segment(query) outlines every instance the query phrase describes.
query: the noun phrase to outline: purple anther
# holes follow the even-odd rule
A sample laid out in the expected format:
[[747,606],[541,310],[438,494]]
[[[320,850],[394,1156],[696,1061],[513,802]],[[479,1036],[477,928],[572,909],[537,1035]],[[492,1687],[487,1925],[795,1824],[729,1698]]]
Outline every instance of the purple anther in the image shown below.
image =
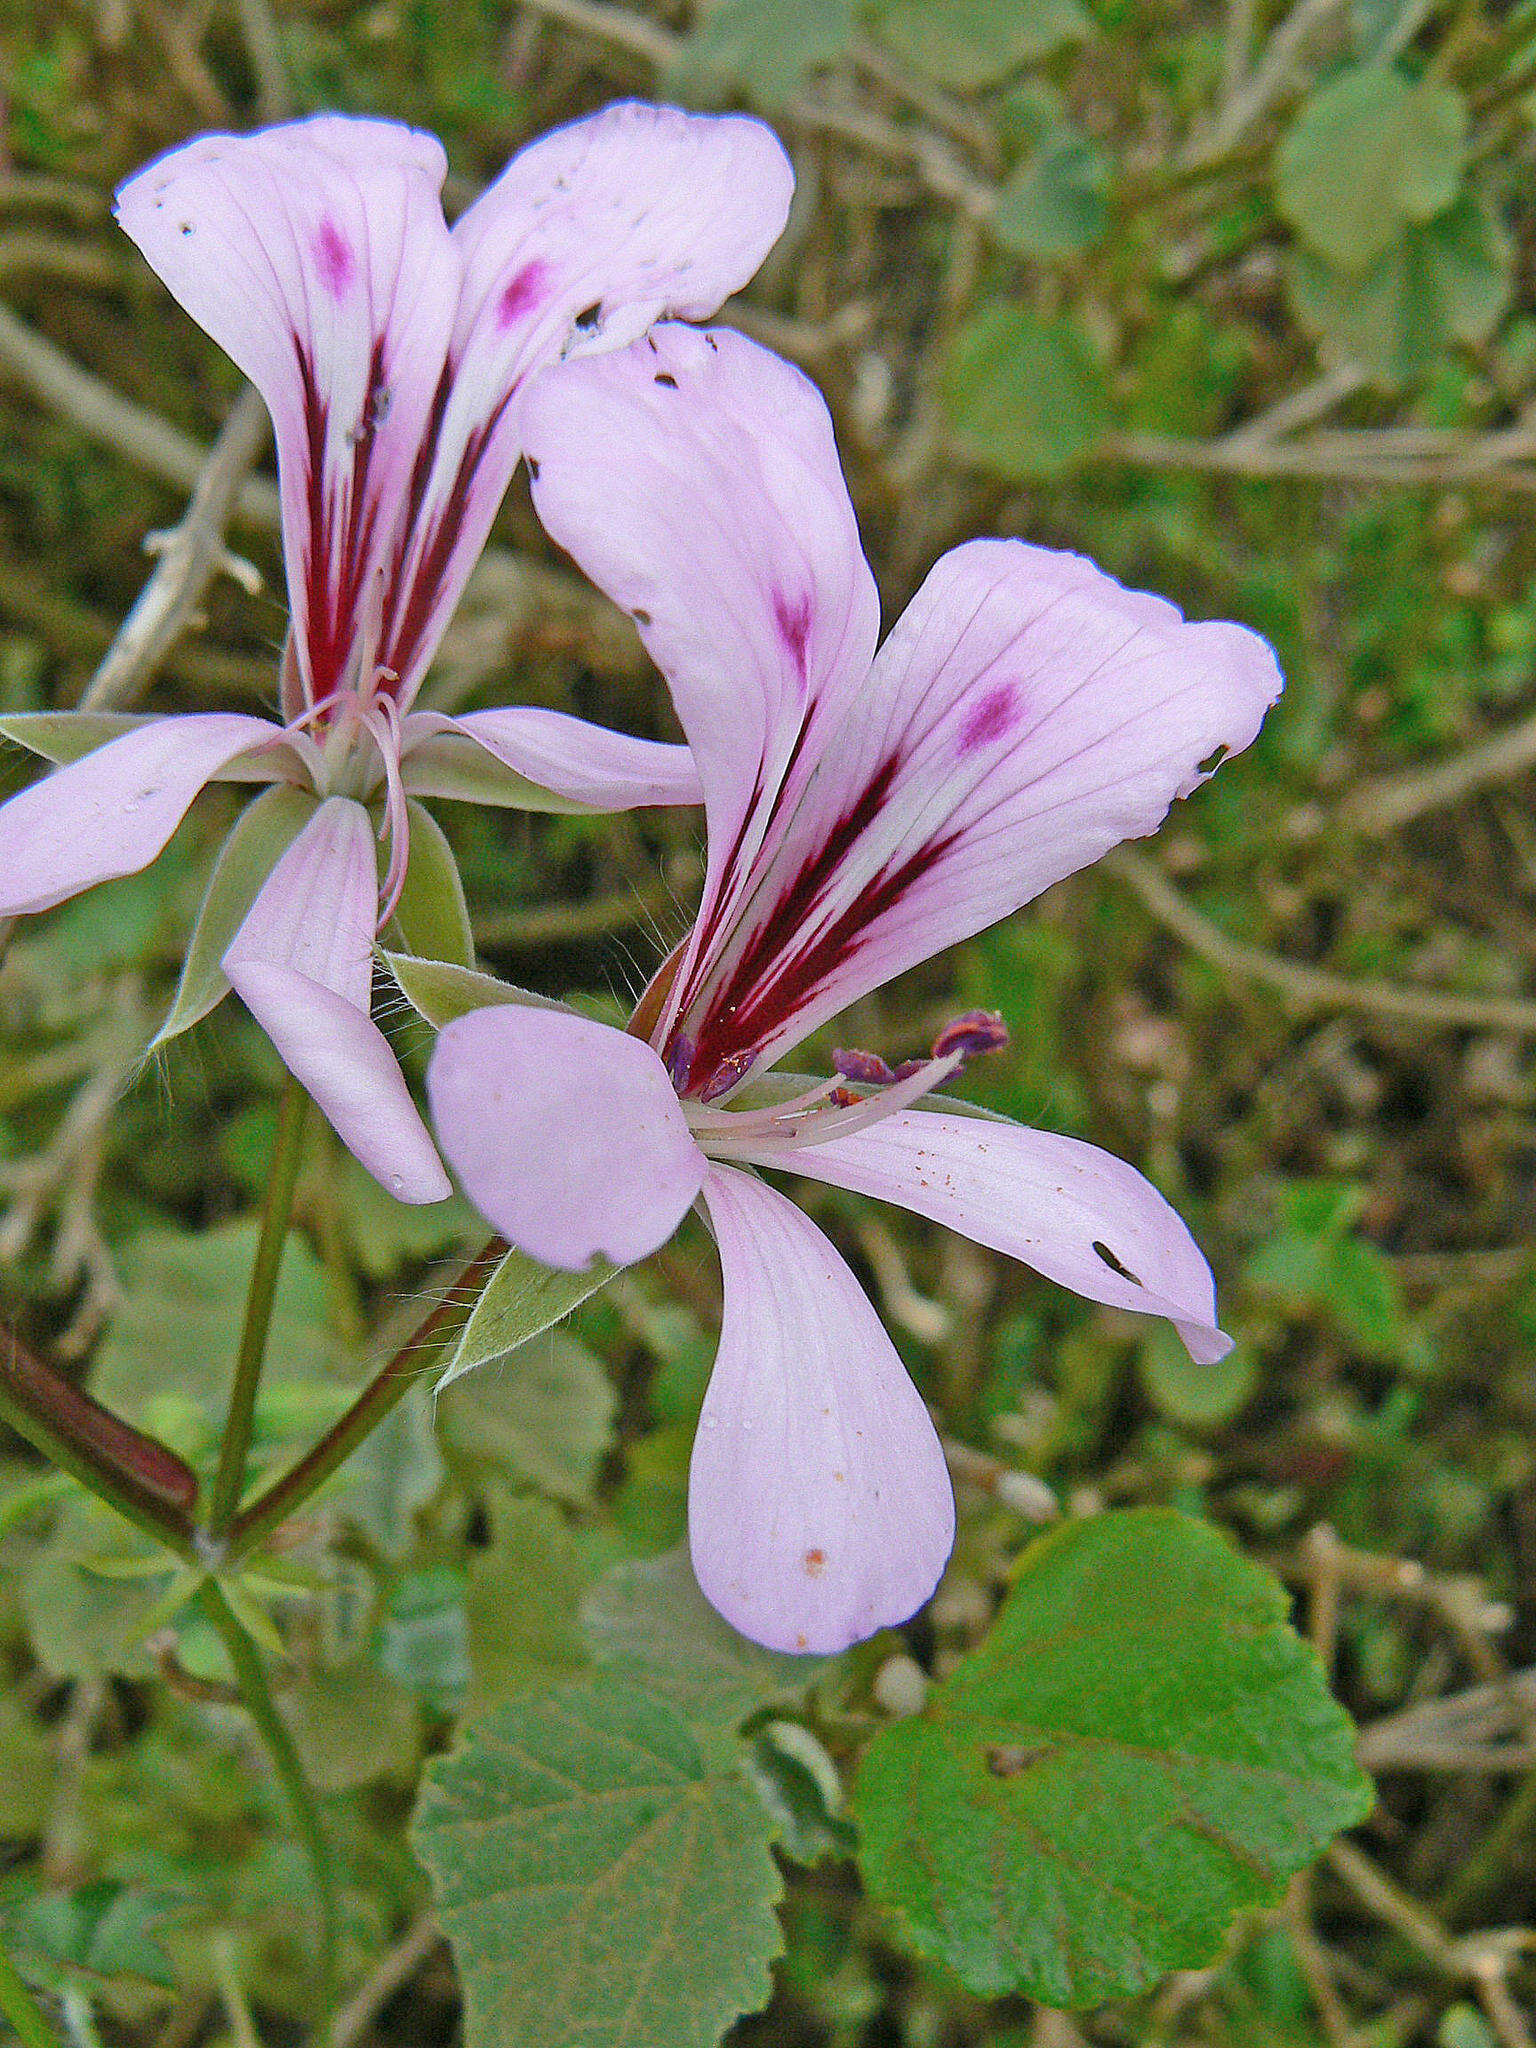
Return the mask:
[[756,1057],[755,1048],[731,1054],[722,1061],[700,1092],[699,1100],[704,1103],[713,1101],[735,1087],[751,1067]]
[[686,1093],[695,1051],[694,1042],[685,1034],[679,1034],[672,1042],[667,1052],[665,1064],[674,1088],[680,1096]]
[[832,1051],[831,1062],[833,1069],[847,1080],[866,1085],[887,1085],[896,1078],[894,1071],[880,1055],[863,1050],[837,1048]]
[[1009,1042],[1008,1032],[999,1013],[976,1010],[964,1013],[947,1024],[933,1043],[932,1051],[934,1059],[943,1059],[958,1054],[965,1060],[1004,1048]]
[[856,1107],[864,1098],[856,1094],[851,1090],[840,1086],[831,1090],[828,1099],[831,1105],[840,1108]]
[[894,1071],[893,1080],[901,1082],[911,1078],[928,1065],[928,1061],[912,1058],[901,1061]]

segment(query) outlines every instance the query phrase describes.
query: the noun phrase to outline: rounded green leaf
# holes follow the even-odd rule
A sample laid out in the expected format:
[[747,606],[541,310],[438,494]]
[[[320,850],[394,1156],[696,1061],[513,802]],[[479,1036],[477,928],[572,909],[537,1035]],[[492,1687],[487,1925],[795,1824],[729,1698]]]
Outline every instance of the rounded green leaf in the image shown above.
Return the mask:
[[731,1747],[702,1742],[668,1702],[601,1672],[508,1704],[467,1731],[453,1753],[429,1767],[414,1826],[415,1847],[431,1876],[465,1991],[465,2048],[715,2048],[726,2026],[769,1996],[768,1963],[781,1946],[774,1906],[782,1886],[769,1848],[773,1823],[739,1774]]
[[1287,1879],[1371,1806],[1371,1784],[1353,1761],[1351,1726],[1329,1694],[1316,1656],[1289,1628],[1285,1590],[1208,1525],[1168,1510],[1118,1511],[1066,1526],[1032,1545],[986,1643],[931,1692],[923,1716],[885,1729],[868,1748],[854,1791],[864,1877],[872,1894],[896,1912],[914,1949],[943,1961],[978,1994],[1024,1993],[1052,2005],[1079,2005],[1139,1992],[1174,1970],[1209,1963],[1239,1910],[1277,1901]]
[[1045,258],[1073,257],[1100,242],[1108,227],[1109,160],[1101,149],[1078,129],[1064,125],[1046,136],[1035,150],[1021,161],[1001,190],[989,229],[999,245],[1013,252]]
[[1317,255],[1336,270],[1358,275],[1382,258],[1406,223],[1427,221],[1448,207],[1456,196],[1464,159],[1468,118],[1465,100],[1452,86],[1435,83],[1413,84],[1388,67],[1368,66],[1345,72],[1312,96],[1280,146],[1276,160],[1276,197],[1280,211]]
[[669,95],[707,104],[720,96],[720,88],[738,83],[761,105],[775,107],[792,98],[810,71],[838,61],[852,44],[857,28],[854,0],[718,0],[700,11],[697,25],[681,42],[667,78]]
[[1091,32],[1093,19],[1078,0],[888,0],[874,18],[875,33],[899,58],[943,85],[964,92],[997,83],[1022,67]]
[[993,305],[984,308],[961,328],[944,374],[942,394],[960,450],[984,467],[1015,480],[1065,473],[1092,454],[1110,429],[1111,419],[1105,376],[1082,334],[1064,321],[1047,319],[1015,306]]

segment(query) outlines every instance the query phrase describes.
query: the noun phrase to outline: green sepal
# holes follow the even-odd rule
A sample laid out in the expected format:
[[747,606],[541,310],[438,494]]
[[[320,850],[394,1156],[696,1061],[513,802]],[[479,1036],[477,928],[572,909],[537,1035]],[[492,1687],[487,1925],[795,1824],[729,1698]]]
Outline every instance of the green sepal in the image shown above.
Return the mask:
[[318,799],[309,791],[285,785],[265,791],[248,806],[224,843],[214,867],[188,945],[182,973],[172,1008],[150,1044],[152,1051],[200,1021],[227,994],[229,983],[220,962],[273,868],[318,807]]
[[570,1006],[521,989],[494,976],[453,961],[394,952],[380,948],[380,957],[411,1005],[436,1030],[462,1016],[491,1005],[518,1005],[564,1011]]
[[518,773],[466,735],[442,731],[413,744],[402,765],[407,786],[414,795],[472,802],[481,805],[572,815],[596,815],[599,807],[563,797]]
[[391,920],[407,954],[473,969],[474,941],[461,878],[450,844],[434,818],[419,802],[408,798],[410,851],[404,883]]
[[492,1276],[463,1329],[453,1354],[436,1384],[439,1392],[476,1367],[504,1356],[561,1320],[614,1275],[618,1268],[600,1257],[583,1271],[571,1272],[545,1267],[515,1248],[510,1249]]
[[55,765],[69,765],[128,732],[159,720],[151,715],[105,712],[53,711],[0,715],[0,736]]

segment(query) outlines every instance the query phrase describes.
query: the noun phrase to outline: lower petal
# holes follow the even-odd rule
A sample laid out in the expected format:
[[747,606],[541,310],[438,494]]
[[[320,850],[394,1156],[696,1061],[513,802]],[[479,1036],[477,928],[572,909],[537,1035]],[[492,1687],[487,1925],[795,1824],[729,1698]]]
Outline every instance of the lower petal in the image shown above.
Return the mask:
[[1176,1211],[1138,1171],[1112,1155],[1081,1141],[993,1120],[948,1112],[915,1110],[898,1112],[843,1139],[758,1155],[759,1163],[775,1165],[901,1205],[1013,1258],[1084,1297],[1123,1309],[1170,1318],[1197,1363],[1215,1363],[1232,1345],[1215,1324],[1214,1282],[1208,1265]]
[[[474,768],[456,768],[454,756],[466,739],[485,756],[512,772],[507,802],[535,806],[539,791],[549,791],[564,802],[606,813],[645,806],[701,802],[702,791],[691,751],[685,746],[640,739],[606,729],[570,715],[535,707],[508,707],[451,718],[429,712],[411,714],[405,723],[409,749],[403,762],[407,786],[415,793],[450,797],[473,788],[479,801],[486,798],[474,781]],[[534,785],[527,797],[517,794],[518,783]]]
[[23,789],[0,808],[0,915],[23,915],[44,910],[93,885],[141,870],[161,852],[200,789],[239,753],[277,737],[277,729],[265,720],[237,714],[191,714],[152,719]]
[[690,1543],[696,1577],[710,1601],[743,1634],[774,1649],[830,1653],[906,1619],[931,1595],[954,1542],[953,1497],[942,1451],[930,1417],[879,1319],[845,1263],[819,1229],[793,1204],[749,1175],[715,1165],[703,1185],[724,1271],[725,1310],[719,1349],[695,1440],[689,1486]]
[[431,1203],[448,1198],[453,1189],[388,1043],[370,1017],[336,992],[288,967],[248,958],[234,961],[225,959],[231,982],[269,1036],[288,1069],[307,1090],[349,1150],[376,1180],[404,1203]]
[[583,1271],[598,1255],[623,1266],[646,1256],[668,1240],[698,1193],[706,1169],[661,1061],[645,1042],[608,1026],[559,1010],[498,1006],[471,1011],[442,1029],[426,1083],[438,1140],[472,1204],[509,1242],[549,1267]]

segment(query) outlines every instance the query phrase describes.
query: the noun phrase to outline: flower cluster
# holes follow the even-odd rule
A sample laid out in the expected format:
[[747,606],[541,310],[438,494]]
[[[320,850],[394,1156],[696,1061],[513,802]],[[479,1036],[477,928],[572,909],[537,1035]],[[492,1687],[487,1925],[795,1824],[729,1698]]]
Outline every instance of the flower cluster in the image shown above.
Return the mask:
[[[527,149],[450,232],[438,208],[442,153],[420,134],[340,117],[192,145],[142,172],[121,194],[119,217],[172,290],[262,388],[276,425],[292,618],[278,722],[219,715],[137,723],[0,807],[0,912],[37,909],[153,858],[208,778],[274,781],[288,806],[222,954],[222,969],[360,1159],[407,1200],[447,1191],[438,1149],[487,1221],[530,1257],[567,1270],[644,1259],[700,1203],[724,1270],[722,1335],[693,1454],[688,1507],[695,1572],[711,1601],[746,1634],[784,1650],[832,1650],[910,1615],[937,1583],[954,1536],[951,1488],[930,1416],[858,1282],[825,1236],[760,1170],[816,1178],[940,1221],[1093,1300],[1173,1321],[1197,1361],[1222,1355],[1211,1273],[1178,1216],[1138,1172],[1088,1144],[981,1115],[935,1091],[1005,1037],[995,1016],[959,1016],[917,1060],[838,1050],[827,1077],[786,1073],[780,1064],[813,1030],[908,967],[995,922],[1125,838],[1151,832],[1215,759],[1249,745],[1281,683],[1270,649],[1241,626],[1187,623],[1168,602],[1123,588],[1084,558],[1008,540],[974,540],[942,557],[885,640],[824,402],[802,374],[729,329],[691,327],[751,274],[784,223],[791,181],[782,153],[760,124],[625,105]],[[490,800],[596,806],[702,801],[709,851],[699,915],[620,1031],[540,1000],[479,1007],[442,1028],[427,1075],[435,1147],[368,1009],[373,940],[409,883],[417,795],[462,792],[471,755]],[[632,619],[668,685],[688,745],[663,748],[524,707],[448,718],[411,705],[520,451],[545,529]]]

